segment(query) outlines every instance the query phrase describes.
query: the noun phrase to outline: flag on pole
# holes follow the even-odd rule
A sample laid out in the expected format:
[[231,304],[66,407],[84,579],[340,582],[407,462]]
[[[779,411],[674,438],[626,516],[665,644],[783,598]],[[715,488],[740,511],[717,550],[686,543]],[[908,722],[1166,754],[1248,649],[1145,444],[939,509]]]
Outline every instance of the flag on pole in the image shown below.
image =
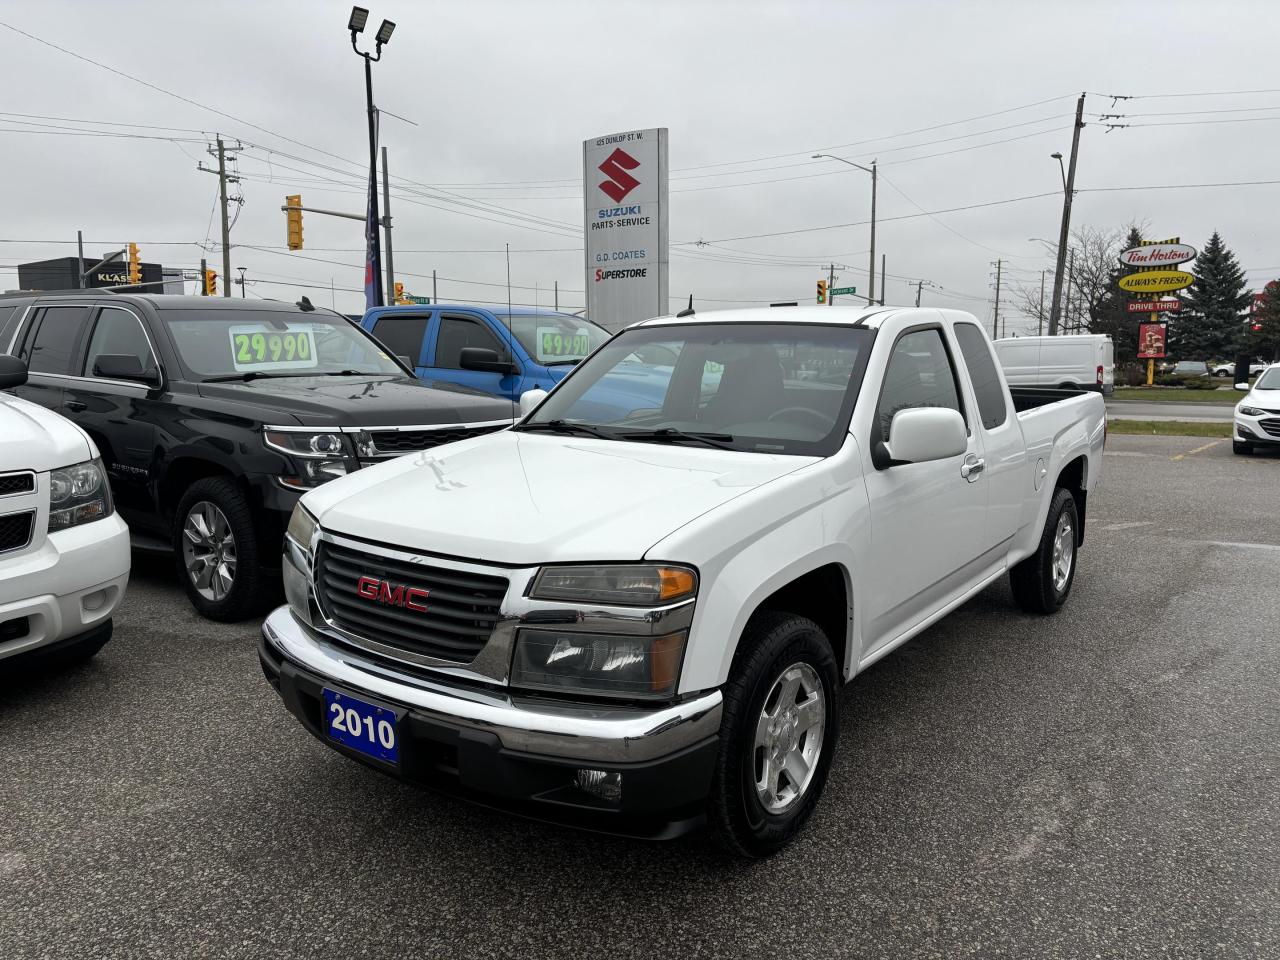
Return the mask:
[[376,168],[371,168],[369,183],[366,224],[366,251],[365,280],[366,310],[374,308],[382,305],[381,275],[378,236],[377,189]]

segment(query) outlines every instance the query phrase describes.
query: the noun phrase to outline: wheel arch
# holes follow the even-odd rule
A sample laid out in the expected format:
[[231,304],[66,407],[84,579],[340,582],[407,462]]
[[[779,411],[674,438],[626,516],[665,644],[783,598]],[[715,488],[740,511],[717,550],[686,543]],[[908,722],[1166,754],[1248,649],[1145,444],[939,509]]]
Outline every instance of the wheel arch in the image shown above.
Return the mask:
[[1089,462],[1086,454],[1082,453],[1063,465],[1055,479],[1054,489],[1067,489],[1071,494],[1075,503],[1078,521],[1077,525],[1076,542],[1078,546],[1083,544],[1086,521],[1086,515],[1088,496]]

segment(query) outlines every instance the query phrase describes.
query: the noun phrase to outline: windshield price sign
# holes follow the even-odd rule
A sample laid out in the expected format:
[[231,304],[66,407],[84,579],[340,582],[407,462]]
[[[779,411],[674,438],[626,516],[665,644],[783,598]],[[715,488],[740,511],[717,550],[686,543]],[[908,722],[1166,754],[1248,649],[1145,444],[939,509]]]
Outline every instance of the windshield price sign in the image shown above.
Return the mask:
[[585,266],[587,317],[613,331],[635,322],[669,313],[669,293],[667,128],[655,128],[608,135],[587,140],[583,143]]
[[229,328],[230,345],[233,367],[237,372],[286,370],[312,368],[317,365],[314,334],[312,325],[289,323],[284,330],[271,329],[259,324],[233,326]]
[[555,326],[538,326],[537,331],[538,359],[542,361],[569,358],[584,358],[590,353],[590,338],[587,328],[580,328],[574,333]]

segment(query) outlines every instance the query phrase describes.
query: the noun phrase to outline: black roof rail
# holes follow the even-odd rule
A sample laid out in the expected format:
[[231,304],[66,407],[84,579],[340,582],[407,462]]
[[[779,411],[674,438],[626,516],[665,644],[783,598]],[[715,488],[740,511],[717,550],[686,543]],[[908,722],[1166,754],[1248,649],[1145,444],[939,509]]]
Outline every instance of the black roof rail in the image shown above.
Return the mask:
[[0,299],[17,298],[45,298],[93,296],[103,293],[112,293],[116,292],[105,288],[93,288],[48,290],[17,290],[0,293]]

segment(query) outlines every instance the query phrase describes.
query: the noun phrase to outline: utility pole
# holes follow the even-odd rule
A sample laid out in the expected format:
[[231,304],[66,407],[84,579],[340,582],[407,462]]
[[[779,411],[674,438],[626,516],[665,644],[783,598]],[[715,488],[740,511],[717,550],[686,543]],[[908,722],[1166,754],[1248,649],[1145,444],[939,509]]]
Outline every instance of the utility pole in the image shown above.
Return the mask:
[[920,308],[923,283],[922,279],[917,282],[917,293],[915,301],[915,306]]
[[[869,261],[869,284],[868,299],[869,305],[874,304],[875,292],[875,241],[877,184],[878,180],[877,171],[877,161],[873,159],[871,166],[872,189],[871,204],[870,244]],[[883,281],[882,283],[882,298],[883,296]]]
[[433,304],[438,304],[439,300],[438,301],[437,285],[436,270],[433,268],[432,275],[432,300]]
[[1040,293],[1039,302],[1037,336],[1043,335],[1044,323],[1044,298],[1045,276],[1046,271],[1041,271]]
[[1066,288],[1064,309],[1061,324],[1064,331],[1070,331],[1072,324],[1072,316],[1071,304],[1072,289],[1075,285],[1074,268],[1074,250],[1071,250],[1066,279]]
[[240,286],[242,291],[242,299],[246,299],[247,297],[245,274],[247,268],[243,267],[235,268],[240,272],[240,276],[237,282]]
[[85,270],[82,231],[78,230],[77,233],[78,259],[78,289],[85,289]]
[[384,228],[386,251],[386,273],[387,283],[386,290],[390,292],[395,291],[392,243],[392,226],[390,210],[389,187],[389,173],[387,157],[387,149],[384,144],[381,149],[383,184],[383,200],[382,223]]
[[999,339],[999,315],[1001,284],[1002,260],[998,259],[996,262],[996,274],[995,301],[993,317],[993,339]]
[[199,287],[201,296],[208,296],[205,280],[207,273],[207,260],[201,257],[200,266],[200,275],[197,282]]
[[559,312],[558,297],[558,279],[554,283],[554,308],[556,312]]
[[881,257],[880,292],[880,305],[884,307],[885,301],[885,291],[886,287],[885,276],[885,256],[883,253]]
[[1064,185],[1064,198],[1057,257],[1055,279],[1048,332],[1050,336],[1057,334],[1061,316],[1061,302],[1065,260],[1069,237],[1071,212],[1077,163],[1080,133],[1084,125],[1083,116],[1085,96],[1083,92],[1078,99],[1074,124],[1072,145],[1067,175]]
[[221,213],[221,237],[223,264],[223,296],[231,297],[230,282],[230,252],[229,223],[227,183],[239,183],[239,177],[228,175],[226,171],[226,153],[240,151],[241,146],[226,147],[221,136],[216,135],[216,149],[212,146],[206,150],[212,156],[216,156],[218,161],[218,170],[207,168],[202,164],[197,165],[198,170],[217,175],[219,179],[219,190]]
[[834,299],[833,292],[835,288],[834,275],[834,264],[832,263],[829,269],[829,279],[827,293],[827,305],[829,306],[833,305]]

